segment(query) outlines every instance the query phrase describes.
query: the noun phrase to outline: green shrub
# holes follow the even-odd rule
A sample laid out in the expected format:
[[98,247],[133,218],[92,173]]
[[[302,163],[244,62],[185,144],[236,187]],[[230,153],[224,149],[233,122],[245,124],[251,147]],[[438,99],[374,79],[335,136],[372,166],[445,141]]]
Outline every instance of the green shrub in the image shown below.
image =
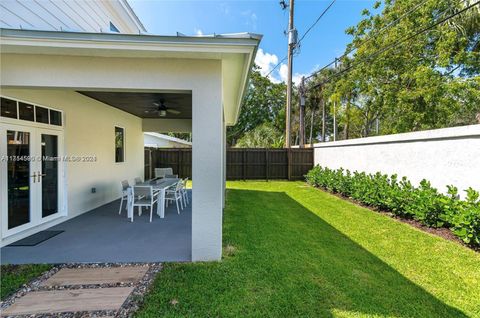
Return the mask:
[[421,180],[419,187],[414,187],[410,181],[404,176],[399,182],[397,175],[388,176],[380,173],[370,174],[356,171],[352,173],[348,170],[340,169],[335,170],[316,166],[305,175],[307,182],[316,187],[320,187],[334,193],[339,193],[372,207],[391,212],[400,217],[414,219],[429,227],[449,227],[455,235],[471,246],[480,246],[480,196],[478,192],[470,188],[466,190],[467,194],[466,200],[459,200],[458,189],[453,186],[447,186],[447,194],[440,193],[426,180]]

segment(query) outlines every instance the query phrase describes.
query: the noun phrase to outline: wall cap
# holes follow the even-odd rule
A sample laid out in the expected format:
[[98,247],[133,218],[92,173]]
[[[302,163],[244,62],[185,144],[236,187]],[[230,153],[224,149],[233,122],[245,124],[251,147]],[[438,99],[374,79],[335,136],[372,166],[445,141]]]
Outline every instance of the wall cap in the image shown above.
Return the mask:
[[314,144],[314,148],[325,148],[336,147],[355,146],[376,144],[399,143],[448,139],[467,138],[480,138],[480,124],[475,125],[472,125],[456,127],[438,129],[413,132],[388,135],[353,139],[330,142],[320,143]]

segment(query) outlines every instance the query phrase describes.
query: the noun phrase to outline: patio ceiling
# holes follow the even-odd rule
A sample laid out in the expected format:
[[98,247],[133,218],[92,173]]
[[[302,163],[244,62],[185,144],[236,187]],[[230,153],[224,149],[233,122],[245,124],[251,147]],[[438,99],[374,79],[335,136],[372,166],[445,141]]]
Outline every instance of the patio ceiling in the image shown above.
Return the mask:
[[[178,119],[192,119],[192,97],[191,92],[174,93],[170,92],[155,93],[151,92],[115,92],[93,91],[77,91],[80,93],[91,98],[139,117],[144,118]],[[179,112],[178,114],[176,113],[167,112],[166,116],[161,116],[156,112],[153,111],[158,108],[158,104],[162,99],[167,109]]]

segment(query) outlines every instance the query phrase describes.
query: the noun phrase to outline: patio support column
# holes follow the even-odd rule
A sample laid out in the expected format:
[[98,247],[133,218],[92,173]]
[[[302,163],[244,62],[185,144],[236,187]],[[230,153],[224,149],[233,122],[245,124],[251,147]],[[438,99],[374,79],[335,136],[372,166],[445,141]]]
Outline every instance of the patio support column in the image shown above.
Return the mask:
[[223,135],[224,131],[223,118],[221,65],[220,61],[211,66],[209,72],[192,92],[192,137],[193,141],[192,160],[193,199],[192,204],[192,261],[201,261],[220,260],[222,252],[222,227],[223,173],[222,169],[223,163]]
[[222,141],[223,153],[222,160],[223,158],[222,167],[222,178],[223,182],[222,201],[222,209],[226,208],[225,207],[226,197],[226,158],[227,154],[226,149],[227,151],[226,140],[226,129],[225,120],[223,120],[223,125]]

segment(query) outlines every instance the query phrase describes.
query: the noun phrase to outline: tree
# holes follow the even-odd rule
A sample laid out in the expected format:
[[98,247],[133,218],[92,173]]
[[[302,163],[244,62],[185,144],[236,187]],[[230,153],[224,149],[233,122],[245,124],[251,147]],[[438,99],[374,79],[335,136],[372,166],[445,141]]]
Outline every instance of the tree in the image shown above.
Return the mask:
[[248,132],[265,123],[271,123],[271,127],[279,131],[283,131],[285,122],[284,109],[286,101],[286,87],[284,83],[272,83],[269,78],[262,76],[258,70],[256,65],[251,74],[245,99],[242,105],[238,121],[236,125],[227,129],[227,143],[232,146]]
[[[341,137],[346,138],[375,135],[377,124],[380,123],[380,134],[397,133],[475,123],[477,114],[480,113],[480,86],[479,82],[480,62],[480,13],[478,5],[459,15],[424,32],[419,32],[463,9],[474,1],[429,0],[425,3],[415,0],[387,1],[375,3],[373,11],[363,10],[363,19],[355,26],[345,31],[353,37],[337,70],[327,69],[322,72],[315,81],[320,84],[322,76],[330,78],[323,86],[324,98],[340,101],[337,115]],[[331,73],[339,75],[332,78]]]
[[284,145],[284,136],[282,132],[277,129],[270,123],[264,123],[249,131],[244,134],[238,141],[235,146],[241,148],[282,148]]

